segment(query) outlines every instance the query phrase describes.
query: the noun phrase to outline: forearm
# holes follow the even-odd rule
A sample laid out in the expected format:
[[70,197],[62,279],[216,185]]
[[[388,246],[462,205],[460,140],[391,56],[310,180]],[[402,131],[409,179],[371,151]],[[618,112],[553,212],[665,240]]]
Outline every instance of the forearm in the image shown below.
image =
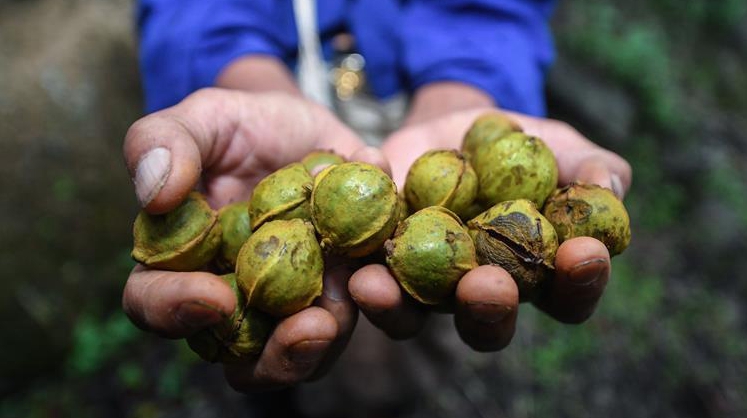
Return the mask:
[[216,86],[226,88],[243,90],[253,92],[281,91],[300,98],[301,94],[292,74],[282,61],[272,56],[260,55],[249,55],[230,62],[220,73],[216,79]]
[[444,81],[427,84],[418,89],[413,96],[408,114],[403,126],[413,125],[443,116],[454,112],[476,108],[495,106],[496,104],[490,95],[475,87],[461,82]]

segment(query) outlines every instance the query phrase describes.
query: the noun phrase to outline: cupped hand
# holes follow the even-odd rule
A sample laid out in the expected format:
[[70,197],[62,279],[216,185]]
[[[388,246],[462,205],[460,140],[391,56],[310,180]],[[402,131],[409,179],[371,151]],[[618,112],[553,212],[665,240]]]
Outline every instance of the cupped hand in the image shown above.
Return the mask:
[[[206,89],[194,93],[176,106],[148,115],[132,125],[125,138],[124,155],[140,204],[150,213],[163,213],[175,208],[195,186],[204,193],[213,207],[218,208],[233,201],[248,199],[252,188],[266,175],[301,158],[313,149],[331,149],[352,160],[365,161],[389,170],[379,150],[367,147],[326,109],[299,98],[280,93],[254,94],[230,90]],[[343,262],[328,260],[324,277],[323,293],[314,306],[281,320],[258,358],[225,367],[226,379],[238,390],[266,389],[291,385],[323,373],[345,346],[357,320],[357,309],[347,290],[348,279],[353,271]],[[170,338],[185,337],[232,314],[236,303],[232,290],[217,276],[204,271],[180,273],[152,270],[139,265],[132,272],[124,289],[123,308],[134,323],[142,328]]]
[[[514,333],[519,303],[516,285],[508,273],[498,266],[480,266],[467,273],[457,286],[454,322],[464,342],[479,351],[494,351],[502,349],[509,343]],[[557,320],[567,323],[581,323],[591,316],[608,282],[610,271],[610,257],[607,249],[600,241],[585,236],[562,242],[556,255],[555,278],[534,304]],[[623,158],[594,144],[566,123],[505,112],[519,123],[527,133],[542,138],[553,151],[559,166],[559,184],[564,185],[576,180],[611,188],[619,198],[623,197],[631,182],[631,167]],[[383,265],[370,265],[360,270],[351,277],[349,285],[350,293],[365,315],[376,325],[394,338],[407,338],[417,334],[424,322],[427,313],[401,291],[395,280]],[[408,170],[414,160],[428,150],[440,148],[460,149],[462,138],[474,120],[487,111],[497,112],[496,108],[476,108],[453,113],[402,128],[387,139],[382,149],[390,164],[395,182],[402,188]]]

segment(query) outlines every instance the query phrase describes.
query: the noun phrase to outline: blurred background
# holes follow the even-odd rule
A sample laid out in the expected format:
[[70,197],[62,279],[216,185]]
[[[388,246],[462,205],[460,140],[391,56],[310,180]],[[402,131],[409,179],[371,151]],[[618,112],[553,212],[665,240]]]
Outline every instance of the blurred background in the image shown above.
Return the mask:
[[[578,0],[562,1],[553,21],[559,54],[547,86],[551,116],[569,122],[598,143],[625,156],[634,168],[634,183],[626,202],[633,224],[633,241],[626,253],[614,259],[612,279],[596,314],[582,326],[560,325],[529,306],[522,306],[517,333],[511,346],[496,355],[466,351],[453,334],[425,341],[426,359],[412,355],[414,343],[395,343],[385,351],[394,362],[372,364],[396,364],[394,389],[383,380],[355,372],[335,370],[329,379],[307,386],[284,408],[309,416],[388,417],[545,417],[747,417],[747,55],[747,3],[743,0]],[[120,310],[121,290],[130,269],[131,224],[138,207],[119,150],[127,127],[143,113],[130,0],[0,0],[0,305],[0,417],[142,417],[263,416],[261,406],[286,394],[244,397],[226,386],[220,368],[200,361],[182,341],[163,340],[135,329]],[[331,383],[340,374],[345,385],[384,386],[397,392],[356,404],[335,395],[341,383]],[[410,386],[397,373],[407,368],[416,370]]]

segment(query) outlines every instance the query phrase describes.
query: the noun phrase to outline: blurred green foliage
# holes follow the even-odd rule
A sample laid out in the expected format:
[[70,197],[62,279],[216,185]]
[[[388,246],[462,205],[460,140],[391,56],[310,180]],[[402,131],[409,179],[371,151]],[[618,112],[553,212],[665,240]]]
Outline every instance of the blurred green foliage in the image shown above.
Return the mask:
[[[582,416],[747,417],[747,276],[746,245],[747,223],[747,70],[744,24],[747,19],[747,0],[632,0],[628,2],[577,0],[561,2],[555,26],[559,53],[577,66],[594,71],[607,85],[621,88],[634,104],[634,121],[625,138],[607,144],[603,125],[588,135],[623,156],[633,165],[634,181],[626,201],[633,223],[633,242],[625,254],[614,259],[611,280],[595,315],[583,325],[561,325],[528,305],[522,305],[517,334],[508,349],[479,363],[485,393],[510,416],[578,417]],[[14,237],[0,252],[2,269],[39,279],[4,283],[3,307],[15,316],[6,327],[13,338],[22,324],[34,346],[5,344],[3,354],[19,366],[3,377],[14,384],[0,405],[0,417],[99,416],[158,417],[188,415],[206,404],[226,405],[227,387],[220,370],[201,361],[183,342],[162,339],[134,328],[118,306],[123,281],[133,264],[127,247],[135,200],[121,191],[130,185],[125,170],[110,170],[122,161],[118,151],[125,127],[141,112],[137,86],[122,82],[123,74],[106,71],[79,76],[119,88],[100,92],[102,98],[127,97],[123,102],[84,102],[87,83],[78,86],[74,75],[45,64],[44,73],[35,75],[50,93],[50,102],[28,104],[28,109],[42,109],[43,119],[23,120],[15,109],[0,111],[3,138],[17,138],[25,147],[0,145],[9,162],[0,166],[0,184],[17,188],[0,205],[18,221],[3,226],[4,235]],[[103,59],[87,66],[74,61],[74,68],[132,68],[135,73],[135,53],[116,41],[87,55]],[[29,162],[45,163],[36,178],[20,174]],[[17,97],[44,97],[45,91],[37,85]],[[439,392],[427,394],[438,398],[432,404],[448,404],[447,396]],[[17,253],[32,256],[19,268]],[[93,117],[85,112],[104,107]],[[71,5],[69,16],[81,16]],[[578,92],[576,102],[584,101],[584,92]],[[79,39],[97,38],[85,32]],[[74,101],[63,100],[77,91]]]
[[76,322],[73,331],[72,349],[68,357],[68,368],[73,375],[85,375],[93,373],[101,369],[107,362],[121,357],[124,352],[140,335],[141,331],[136,328],[122,312],[116,312],[108,318],[102,320],[100,316],[84,313]]

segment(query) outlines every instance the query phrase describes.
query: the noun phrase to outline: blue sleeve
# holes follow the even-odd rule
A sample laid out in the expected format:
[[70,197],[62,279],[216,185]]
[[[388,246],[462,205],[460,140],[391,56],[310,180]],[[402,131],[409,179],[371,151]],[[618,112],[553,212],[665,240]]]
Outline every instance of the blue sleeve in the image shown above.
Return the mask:
[[281,3],[271,0],[140,0],[137,19],[139,31],[140,63],[146,101],[146,111],[151,112],[175,104],[196,89],[213,85],[221,69],[231,61],[243,55],[252,54],[272,55],[290,63],[294,54],[295,30],[292,9],[284,10],[293,6],[277,7]]
[[404,7],[401,42],[404,69],[411,90],[435,81],[461,81],[477,87],[491,95],[501,107],[534,115],[545,115],[544,82],[546,71],[554,56],[553,42],[548,22],[554,6],[555,0],[413,0]]

